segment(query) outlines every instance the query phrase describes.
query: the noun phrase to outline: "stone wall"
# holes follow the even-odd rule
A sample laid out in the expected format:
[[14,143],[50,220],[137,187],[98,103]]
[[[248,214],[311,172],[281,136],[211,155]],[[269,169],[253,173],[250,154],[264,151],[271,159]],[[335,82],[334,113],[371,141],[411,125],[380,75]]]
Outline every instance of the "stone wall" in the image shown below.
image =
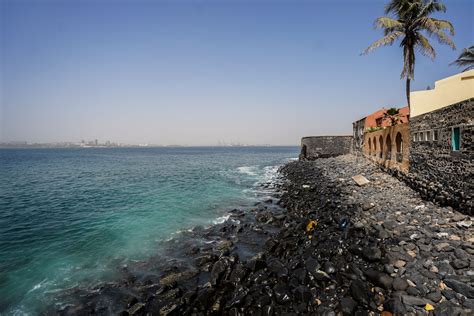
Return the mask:
[[311,136],[309,137],[303,137],[301,140],[301,147],[300,160],[313,160],[319,158],[335,157],[340,155],[347,154],[351,152],[352,140],[352,136]]
[[407,174],[409,167],[409,154],[410,132],[409,125],[405,123],[389,127],[383,128],[377,131],[371,132],[366,132],[364,136],[364,147],[363,152],[365,156],[382,166],[391,169],[396,169]]
[[355,154],[360,153],[363,151],[364,145],[365,122],[365,118],[362,119],[354,122],[353,123],[353,135],[352,152]]
[[[432,112],[426,113],[415,117],[410,120],[410,174],[405,179],[409,184],[420,192],[425,199],[432,200],[445,205],[450,205],[467,214],[474,214],[473,202],[474,182],[474,166],[473,162],[474,154],[474,99],[470,99]],[[460,150],[452,150],[452,135],[454,127],[460,129]]]

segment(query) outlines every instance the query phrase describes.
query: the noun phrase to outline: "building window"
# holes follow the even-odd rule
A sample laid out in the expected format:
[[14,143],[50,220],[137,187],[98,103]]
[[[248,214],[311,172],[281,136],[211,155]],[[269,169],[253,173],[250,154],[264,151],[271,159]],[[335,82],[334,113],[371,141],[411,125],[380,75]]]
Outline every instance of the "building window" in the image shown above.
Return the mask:
[[451,138],[452,144],[452,150],[455,151],[459,151],[460,149],[460,139],[461,137],[460,132],[460,128],[458,127],[454,127],[452,130],[452,140]]
[[433,133],[433,141],[438,141],[438,130],[434,130]]
[[431,141],[431,131],[427,131],[425,134],[425,141]]
[[424,134],[425,133],[422,132],[418,133],[418,141],[423,141]]
[[417,133],[414,133],[413,136],[413,141],[416,142],[417,140]]

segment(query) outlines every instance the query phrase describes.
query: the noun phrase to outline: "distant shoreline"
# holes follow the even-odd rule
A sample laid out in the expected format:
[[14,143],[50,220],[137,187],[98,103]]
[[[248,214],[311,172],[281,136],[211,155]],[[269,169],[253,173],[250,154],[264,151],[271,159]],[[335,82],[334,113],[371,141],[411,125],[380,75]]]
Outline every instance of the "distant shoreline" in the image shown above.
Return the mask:
[[296,144],[294,145],[244,145],[228,146],[206,145],[195,145],[191,146],[181,145],[168,145],[170,146],[162,145],[164,146],[156,145],[143,146],[137,145],[111,146],[65,146],[43,145],[24,145],[18,146],[12,145],[10,146],[0,145],[0,149],[92,149],[90,148],[99,149],[106,149],[129,148],[260,148],[264,148],[273,147],[277,148],[286,147],[300,147]]

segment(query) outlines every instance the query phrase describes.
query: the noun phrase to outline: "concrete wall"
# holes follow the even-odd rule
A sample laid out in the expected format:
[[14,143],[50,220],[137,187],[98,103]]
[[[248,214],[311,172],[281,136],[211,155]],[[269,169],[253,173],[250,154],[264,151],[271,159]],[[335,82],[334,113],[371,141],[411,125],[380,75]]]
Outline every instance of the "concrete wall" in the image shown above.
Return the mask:
[[[410,120],[410,173],[409,184],[419,191],[424,198],[436,201],[442,204],[451,205],[463,212],[469,214],[473,214],[474,174],[474,98],[415,117]],[[459,127],[461,139],[459,151],[452,150],[452,135],[454,127]],[[435,132],[437,136],[435,141]]]
[[303,137],[301,140],[301,149],[300,160],[313,160],[319,158],[324,158],[337,156],[350,153],[352,144],[352,136],[312,136],[308,137]]
[[365,156],[384,167],[391,169],[396,169],[402,172],[407,173],[409,169],[409,154],[410,132],[409,126],[406,122],[405,124],[398,124],[391,127],[387,127],[377,131],[364,133],[364,147],[363,151]]
[[410,117],[413,118],[420,115],[469,99],[474,98],[474,70],[470,70],[435,82],[435,88],[431,90],[415,91],[410,94],[411,102],[411,110]]

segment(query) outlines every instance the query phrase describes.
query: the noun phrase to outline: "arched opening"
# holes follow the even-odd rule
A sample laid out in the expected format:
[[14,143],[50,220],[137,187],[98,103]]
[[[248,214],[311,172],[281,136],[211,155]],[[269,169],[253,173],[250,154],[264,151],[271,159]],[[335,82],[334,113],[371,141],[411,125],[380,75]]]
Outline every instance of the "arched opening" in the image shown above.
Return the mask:
[[307,157],[307,147],[306,145],[302,145],[300,155],[300,160],[305,160]]
[[371,155],[372,153],[371,139],[369,137],[368,144],[368,154]]
[[373,156],[376,156],[377,154],[377,145],[375,135],[373,138],[373,143],[374,147]]
[[391,151],[392,147],[391,138],[390,134],[389,134],[386,139],[385,154],[385,159],[387,160],[391,160]]
[[380,135],[379,140],[380,151],[379,152],[379,158],[383,158],[383,139],[382,135]]
[[396,148],[397,152],[396,157],[397,162],[402,162],[403,158],[403,143],[402,136],[400,132],[398,132],[396,136]]

